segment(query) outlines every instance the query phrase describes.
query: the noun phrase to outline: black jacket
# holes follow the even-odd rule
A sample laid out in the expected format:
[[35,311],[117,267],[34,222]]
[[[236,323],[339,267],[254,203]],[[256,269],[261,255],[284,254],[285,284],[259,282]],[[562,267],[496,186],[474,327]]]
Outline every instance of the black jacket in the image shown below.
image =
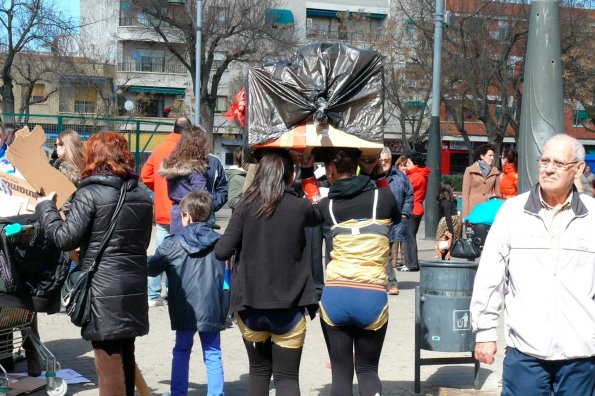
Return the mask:
[[233,312],[241,311],[248,307],[258,309],[281,309],[295,307],[307,307],[311,314],[315,311],[318,301],[311,273],[309,260],[305,255],[305,227],[315,226],[321,223],[321,216],[308,200],[298,197],[294,189],[287,187],[281,200],[270,217],[256,217],[255,214],[260,206],[259,202],[240,203],[235,209],[225,232],[215,247],[215,254],[218,259],[226,259],[232,256],[236,251],[240,252],[239,264],[234,266],[232,272],[231,297],[231,308]]
[[[329,210],[329,203],[330,199],[334,199],[333,208],[333,213],[337,222],[340,223],[352,219],[371,219],[373,213],[374,191],[377,189],[374,182],[367,176],[361,175],[343,179],[337,180],[330,188],[328,197],[321,200],[320,207],[325,223],[332,227],[333,223]],[[398,204],[390,188],[378,188],[377,219],[391,219],[393,225],[398,224],[401,220],[401,212]]]
[[[140,336],[148,333],[149,325],[148,319],[146,253],[151,237],[152,205],[150,198],[138,185],[137,180],[133,179],[120,213],[112,236],[102,256],[92,280],[92,315],[90,323],[82,329],[82,338],[93,341],[112,340]],[[80,265],[82,269],[88,268],[95,258],[101,239],[109,224],[119,197],[121,186],[124,180],[114,175],[97,175],[80,180],[79,188],[73,197],[69,213],[64,221],[60,218],[53,201],[45,201],[38,204],[36,208],[37,217],[48,238],[63,250],[71,250],[80,247]]]
[[225,322],[229,304],[229,292],[223,290],[223,284],[225,272],[225,262],[216,259],[213,252],[213,247],[221,236],[205,223],[192,223],[176,234],[166,237],[153,256],[149,258],[148,269],[148,276],[155,276],[165,271],[169,282],[169,289],[168,306],[172,330],[195,331],[219,331],[225,329]]

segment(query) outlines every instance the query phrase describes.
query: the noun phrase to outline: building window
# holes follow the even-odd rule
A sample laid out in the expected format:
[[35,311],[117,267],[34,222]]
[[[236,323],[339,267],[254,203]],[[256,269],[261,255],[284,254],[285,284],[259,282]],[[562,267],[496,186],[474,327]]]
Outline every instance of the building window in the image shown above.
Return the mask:
[[87,113],[95,113],[95,104],[94,102],[86,101],[79,101],[75,100],[74,106],[74,110],[76,113],[80,113],[84,114]]
[[226,22],[226,20],[227,8],[225,7],[211,6],[210,8],[212,15],[214,25],[219,26],[225,26]]
[[220,113],[226,112],[227,110],[227,98],[224,96],[217,96],[215,112]]
[[75,94],[74,103],[74,112],[79,113],[95,113],[95,105],[97,101],[97,91],[95,87],[91,86],[77,86],[74,90]]
[[[45,84],[34,84],[29,101],[29,103],[36,103],[34,104],[45,102],[46,98],[46,88]],[[22,97],[26,96],[28,88],[30,87],[22,86],[21,91],[21,95]]]
[[211,66],[211,70],[215,70],[222,66],[223,64],[226,59],[226,55],[224,52],[216,51],[215,51],[213,55],[213,60]]

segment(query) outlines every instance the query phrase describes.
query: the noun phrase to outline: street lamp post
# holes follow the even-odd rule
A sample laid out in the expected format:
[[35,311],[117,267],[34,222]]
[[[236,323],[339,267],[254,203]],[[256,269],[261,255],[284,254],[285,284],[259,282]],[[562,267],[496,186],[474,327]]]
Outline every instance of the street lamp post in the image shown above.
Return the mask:
[[427,154],[427,166],[432,170],[429,176],[427,192],[425,200],[425,239],[433,239],[438,224],[439,210],[436,198],[438,192],[441,179],[441,152],[442,146],[441,141],[440,122],[439,113],[441,100],[440,91],[441,67],[442,33],[444,18],[444,0],[436,0],[435,24],[434,37],[433,64],[432,91],[432,97],[431,120],[429,130]]
[[[196,40],[195,63],[195,75],[194,92],[195,96],[194,111],[194,125],[200,125],[200,115],[201,71],[202,34],[202,8],[203,0],[196,0],[196,5],[197,9],[196,16]],[[176,6],[181,5],[185,5],[187,0],[168,0],[168,4]]]

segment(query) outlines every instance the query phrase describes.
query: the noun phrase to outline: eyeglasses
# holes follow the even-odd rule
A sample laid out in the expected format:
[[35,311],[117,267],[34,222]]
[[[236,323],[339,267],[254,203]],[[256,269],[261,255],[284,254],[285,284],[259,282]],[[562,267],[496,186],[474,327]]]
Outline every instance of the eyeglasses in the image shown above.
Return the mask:
[[387,163],[391,163],[391,160],[389,159],[379,159],[379,162],[382,163],[386,164]]
[[547,168],[549,164],[552,164],[554,168],[558,171],[564,171],[568,169],[570,165],[576,164],[577,163],[581,161],[564,162],[555,160],[551,160],[546,158],[541,158],[536,162],[538,162],[538,166],[541,168]]
[[62,142],[58,142],[57,143],[56,142],[54,146],[56,149],[59,145],[60,147],[64,146],[64,143]]

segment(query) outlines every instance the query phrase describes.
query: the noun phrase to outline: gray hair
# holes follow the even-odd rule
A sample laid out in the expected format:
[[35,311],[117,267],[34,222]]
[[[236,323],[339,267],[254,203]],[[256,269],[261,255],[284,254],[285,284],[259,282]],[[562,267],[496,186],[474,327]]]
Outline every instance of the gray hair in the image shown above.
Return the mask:
[[546,143],[546,145],[551,142],[562,141],[573,145],[574,159],[576,161],[584,161],[585,157],[585,150],[583,145],[575,138],[566,134],[557,134],[550,138]]
[[380,155],[385,154],[386,154],[391,158],[392,158],[392,154],[390,149],[388,147],[384,146],[380,154]]

